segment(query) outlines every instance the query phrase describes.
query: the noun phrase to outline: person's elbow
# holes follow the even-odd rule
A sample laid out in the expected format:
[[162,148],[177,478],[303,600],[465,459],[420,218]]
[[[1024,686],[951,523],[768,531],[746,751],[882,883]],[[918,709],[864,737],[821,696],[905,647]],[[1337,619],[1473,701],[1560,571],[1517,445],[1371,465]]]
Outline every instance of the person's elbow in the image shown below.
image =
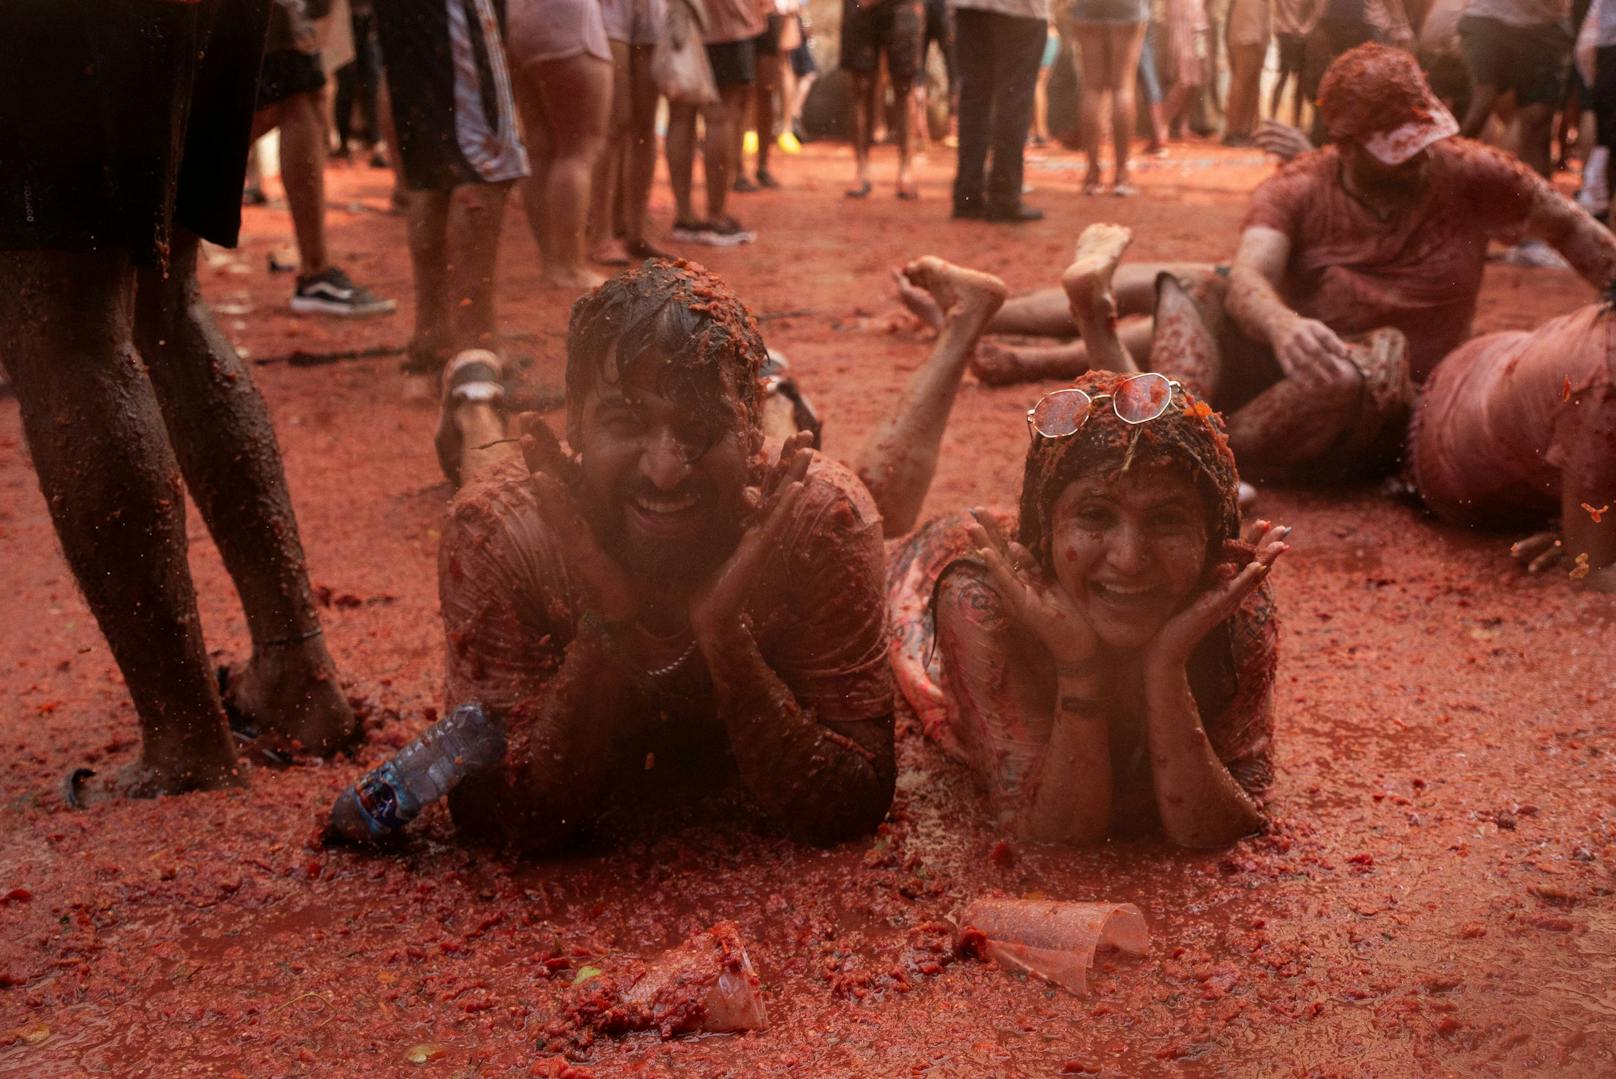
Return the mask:
[[876,754],[874,759],[849,768],[839,782],[804,784],[799,797],[780,807],[775,815],[777,827],[792,839],[812,846],[827,847],[873,833],[888,814],[894,796],[896,767],[893,751],[889,746],[885,752]]

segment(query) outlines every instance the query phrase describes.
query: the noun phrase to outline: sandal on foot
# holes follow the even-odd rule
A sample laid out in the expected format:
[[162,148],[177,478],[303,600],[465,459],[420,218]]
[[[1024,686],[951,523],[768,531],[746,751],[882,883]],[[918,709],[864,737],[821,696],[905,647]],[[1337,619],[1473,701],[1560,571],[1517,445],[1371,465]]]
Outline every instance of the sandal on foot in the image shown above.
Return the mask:
[[468,349],[455,356],[445,368],[444,385],[439,422],[434,442],[441,469],[456,488],[460,483],[461,434],[453,418],[457,402],[488,402],[501,409],[505,393],[503,383],[503,368],[497,355],[485,349]]
[[1112,196],[1120,198],[1132,197],[1138,194],[1138,189],[1132,184],[1126,181],[1115,183],[1111,191]]
[[868,181],[861,181],[858,185],[845,191],[844,196],[848,198],[861,199],[866,198],[872,192],[872,184]]
[[1098,180],[1091,180],[1084,183],[1081,192],[1084,196],[1098,196],[1105,193],[1105,188],[1102,182]]

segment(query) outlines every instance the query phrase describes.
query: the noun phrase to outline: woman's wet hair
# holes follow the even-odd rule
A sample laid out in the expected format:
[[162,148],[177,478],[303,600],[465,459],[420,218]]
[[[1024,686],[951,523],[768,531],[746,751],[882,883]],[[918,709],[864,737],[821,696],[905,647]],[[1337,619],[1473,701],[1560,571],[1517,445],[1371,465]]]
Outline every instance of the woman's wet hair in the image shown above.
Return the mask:
[[760,423],[759,373],[767,352],[754,318],[737,296],[711,271],[683,259],[651,259],[608,280],[577,301],[571,311],[567,342],[566,391],[569,411],[575,418],[588,394],[601,385],[619,385],[633,366],[643,361],[656,362],[655,393],[690,410],[715,431],[755,429]]
[[[1054,503],[1071,483],[1098,475],[1114,480],[1125,474],[1165,468],[1193,482],[1205,509],[1208,528],[1208,568],[1224,558],[1225,545],[1239,538],[1238,478],[1234,457],[1225,437],[1222,416],[1184,391],[1175,391],[1173,403],[1161,417],[1133,426],[1120,421],[1108,400],[1097,403],[1084,425],[1074,434],[1058,438],[1035,437],[1026,457],[1017,538],[1039,561],[1046,572],[1053,572],[1050,536]],[[1093,396],[1114,393],[1128,375],[1098,370],[1079,377],[1073,385]]]

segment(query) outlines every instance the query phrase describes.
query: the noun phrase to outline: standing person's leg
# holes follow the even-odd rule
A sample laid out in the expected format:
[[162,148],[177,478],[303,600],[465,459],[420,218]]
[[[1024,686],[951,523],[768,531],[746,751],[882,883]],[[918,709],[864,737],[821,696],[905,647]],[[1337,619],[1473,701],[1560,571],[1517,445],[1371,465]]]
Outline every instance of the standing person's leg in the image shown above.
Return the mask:
[[622,170],[623,239],[626,252],[633,258],[655,257],[663,254],[646,241],[646,224],[657,159],[656,119],[660,94],[651,72],[653,45],[631,45],[630,50],[630,121]]
[[585,289],[596,286],[604,279],[585,266],[585,243],[592,172],[603,149],[612,106],[613,67],[609,62],[587,53],[528,65],[522,80],[537,89],[543,100],[543,115],[548,125],[549,162],[543,178],[542,197],[551,256],[544,268],[545,279],[556,286]]
[[[993,111],[992,165],[986,191],[990,217],[998,221],[1021,222],[1042,219],[1042,212],[1021,204],[1024,149],[1031,123],[1037,74],[1046,34],[1046,22],[1041,19],[993,14],[995,97]],[[1133,64],[1137,66],[1137,52],[1133,54]]]
[[[1134,74],[1137,70],[1147,23],[1137,22],[1114,27],[1110,53],[1113,61],[1114,92],[1112,114],[1112,133],[1115,162],[1113,194],[1121,196],[1131,194],[1134,190],[1129,181],[1129,156],[1136,123],[1135,82]],[[1174,113],[1169,109],[1167,115],[1170,121]]]
[[237,779],[235,755],[205,645],[187,561],[183,490],[155,395],[132,342],[133,270],[123,252],[0,251],[0,288],[8,299],[0,308],[0,354],[20,405],[24,434],[65,557],[122,672],[143,733],[140,764],[126,779],[127,794],[151,795],[225,786]]
[[311,595],[303,551],[272,425],[250,373],[207,309],[196,274],[198,237],[184,230],[176,236],[168,271],[142,270],[137,277],[134,335],[151,380],[185,481],[237,587],[253,643],[253,657],[231,682],[232,706],[267,732],[315,753],[328,753],[351,740],[355,719],[338,684]]
[[1100,155],[1102,110],[1112,90],[1107,80],[1111,67],[1107,28],[1103,23],[1076,23],[1075,28],[1081,76],[1081,88],[1079,102],[1082,146],[1087,162],[1083,191],[1086,195],[1100,194],[1102,190]]
[[911,161],[913,149],[911,125],[913,110],[907,106],[912,98],[914,84],[919,74],[920,53],[925,26],[925,13],[922,0],[892,0],[886,52],[888,73],[895,101],[899,107],[894,110],[893,129],[898,155],[897,194],[900,199],[918,199],[918,192],[911,178]]
[[435,374],[447,358],[450,343],[446,229],[451,191],[415,190],[408,192],[406,235],[415,294],[415,317],[413,333],[406,352],[405,370],[416,375]]
[[758,143],[756,171],[757,184],[767,189],[780,186],[769,168],[769,160],[776,136],[776,105],[781,89],[785,59],[779,50],[779,16],[770,16],[770,29],[766,32],[767,40],[759,39],[754,87],[755,125]]
[[548,208],[549,175],[556,156],[554,136],[537,65],[518,64],[513,66],[512,83],[530,154],[530,173],[519,185],[520,198],[546,275],[560,263]]
[[1466,65],[1471,81],[1471,95],[1469,105],[1461,122],[1461,136],[1468,138],[1478,138],[1491,115],[1500,91],[1500,36],[1504,31],[1502,25],[1493,19],[1466,15],[1459,20],[1459,32]]
[[1519,109],[1517,115],[1519,126],[1519,157],[1531,169],[1547,179],[1553,176],[1552,148],[1555,111],[1554,105],[1542,104],[1533,104]]
[[971,47],[959,50],[957,56],[959,80],[958,141],[956,175],[953,186],[953,216],[957,218],[985,218],[987,213],[986,188],[986,162],[993,131],[993,104],[994,42],[986,37],[992,14],[973,9],[959,8],[955,10],[955,32],[971,42]]
[[488,183],[467,183],[456,188],[449,196],[444,227],[447,259],[445,287],[449,317],[449,341],[451,354],[473,348],[495,349],[499,340],[495,301],[495,282],[498,248],[505,207],[512,181]]
[[1262,66],[1267,50],[1266,42],[1262,44],[1229,44],[1228,51],[1230,82],[1227,110],[1227,124],[1224,142],[1229,145],[1246,145],[1255,131],[1259,109]]
[[665,145],[670,184],[676,207],[674,230],[676,239],[685,239],[701,230],[702,222],[693,211],[693,176],[698,106],[670,101],[668,127]]
[[849,119],[855,162],[855,183],[845,193],[848,197],[863,198],[869,194],[871,187],[868,174],[870,149],[880,105],[879,99],[880,83],[878,76],[881,19],[887,14],[882,7],[864,7],[856,0],[843,0],[839,64],[850,76],[851,113]]
[[325,202],[324,169],[326,153],[326,132],[324,118],[324,92],[322,88],[294,94],[276,105],[280,136],[280,159],[281,173],[299,251],[299,280],[317,277],[328,268],[325,234]]
[[739,230],[741,226],[726,212],[727,198],[739,166],[737,158],[738,145],[734,138],[735,129],[739,125],[752,90],[752,83],[748,81],[720,87],[720,101],[703,112],[706,133],[703,150],[703,160],[707,194],[708,222],[720,233]]
[[614,231],[615,209],[620,197],[624,197],[632,103],[631,46],[625,41],[612,38],[610,44],[612,59],[611,105],[604,149],[599,155],[592,179],[588,231],[589,257],[594,262],[610,266],[624,266],[630,261],[622,240]]

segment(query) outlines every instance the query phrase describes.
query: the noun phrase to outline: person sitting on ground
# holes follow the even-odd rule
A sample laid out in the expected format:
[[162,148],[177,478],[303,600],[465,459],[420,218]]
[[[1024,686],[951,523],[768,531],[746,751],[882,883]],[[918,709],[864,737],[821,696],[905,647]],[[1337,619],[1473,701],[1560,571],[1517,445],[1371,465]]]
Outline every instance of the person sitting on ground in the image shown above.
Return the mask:
[[1409,440],[1409,475],[1426,505],[1444,519],[1469,526],[1530,527],[1559,516],[1557,525],[1515,544],[1511,553],[1535,573],[1561,567],[1589,587],[1616,593],[1616,474],[1616,320],[1609,303],[1600,303],[1547,322],[1535,330],[1494,333],[1472,339],[1438,363],[1416,404]]
[[1076,845],[1159,825],[1172,841],[1190,847],[1223,846],[1264,827],[1259,798],[1271,782],[1277,625],[1267,577],[1291,530],[1258,521],[1247,544],[1240,539],[1235,462],[1215,412],[1163,375],[1093,372],[1043,398],[1028,414],[1030,437],[1018,518],[982,509],[937,519],[916,534],[889,570],[888,598],[894,675],[927,734],[974,771],[1002,827],[1021,839]]
[[[1489,239],[1530,233],[1555,246],[1588,282],[1603,290],[1616,276],[1616,241],[1590,216],[1510,156],[1453,135],[1458,125],[1431,93],[1411,56],[1400,50],[1370,44],[1341,56],[1325,78],[1319,109],[1336,144],[1300,156],[1257,189],[1231,269],[1175,266],[1130,269],[1114,293],[1111,275],[1129,238],[1125,229],[1095,236],[1063,280],[1064,292],[1008,301],[989,331],[1084,330],[1080,316],[1108,324],[1113,313],[1141,313],[1146,280],[1163,268],[1183,279],[1218,342],[1200,390],[1229,415],[1231,439],[1246,471],[1306,475],[1323,459],[1338,463],[1395,430],[1408,394],[1398,354],[1405,351],[1409,376],[1417,383],[1471,331]],[[984,379],[1068,378],[1095,365],[1128,371],[1149,346],[1149,324],[1123,333],[1126,348],[1097,363],[1086,346],[1015,353],[989,347],[979,351],[975,369]],[[1363,348],[1349,348],[1346,338],[1385,329]],[[924,311],[920,296],[905,299]]]
[[807,433],[767,444],[761,427],[758,373],[767,351],[746,308],[715,276],[689,264],[655,259],[610,280],[575,304],[567,336],[567,450],[542,422],[530,421],[519,455],[509,442],[502,460],[488,453],[452,504],[440,548],[440,591],[448,658],[447,700],[480,702],[506,725],[510,748],[503,767],[470,777],[450,797],[455,823],[472,836],[530,849],[553,849],[592,823],[624,780],[643,786],[646,769],[701,775],[725,760],[767,818],[790,835],[822,844],[872,830],[886,813],[894,783],[892,683],[885,656],[881,518],[852,472],[810,450]]

